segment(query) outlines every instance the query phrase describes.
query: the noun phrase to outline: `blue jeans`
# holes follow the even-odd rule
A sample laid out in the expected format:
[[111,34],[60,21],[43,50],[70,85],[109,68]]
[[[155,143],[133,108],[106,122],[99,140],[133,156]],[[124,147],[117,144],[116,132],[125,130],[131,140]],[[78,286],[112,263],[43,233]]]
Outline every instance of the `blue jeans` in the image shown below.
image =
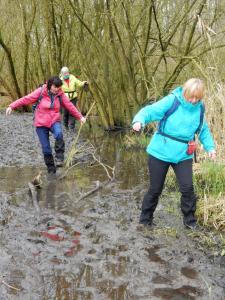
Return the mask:
[[60,122],[56,122],[50,127],[52,128],[42,127],[36,127],[36,131],[40,142],[42,147],[42,151],[44,155],[51,155],[52,153],[52,151],[49,138],[49,133],[50,131],[53,135],[56,141],[63,140],[63,137],[61,124]]

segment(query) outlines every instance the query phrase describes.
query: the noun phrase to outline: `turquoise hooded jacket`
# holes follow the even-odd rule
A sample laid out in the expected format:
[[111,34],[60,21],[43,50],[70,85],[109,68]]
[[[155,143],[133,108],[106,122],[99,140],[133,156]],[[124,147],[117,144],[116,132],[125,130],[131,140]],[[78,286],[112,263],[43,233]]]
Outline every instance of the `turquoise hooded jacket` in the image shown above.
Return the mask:
[[[163,118],[165,114],[171,107],[176,97],[180,104],[175,112],[168,117],[165,124],[164,133],[179,139],[189,141],[193,140],[196,131],[199,126],[202,102],[200,101],[195,104],[193,104],[185,100],[183,96],[183,88],[178,86],[172,93],[155,103],[142,108],[135,116],[132,123],[140,122],[143,127],[150,122],[159,121]],[[163,161],[174,163],[178,163],[181,161],[192,158],[194,156],[186,154],[187,148],[187,144],[182,143],[161,135],[156,130],[147,148],[147,153]],[[211,133],[204,116],[202,127],[199,133],[198,138],[206,151],[209,152],[216,149],[215,147]]]

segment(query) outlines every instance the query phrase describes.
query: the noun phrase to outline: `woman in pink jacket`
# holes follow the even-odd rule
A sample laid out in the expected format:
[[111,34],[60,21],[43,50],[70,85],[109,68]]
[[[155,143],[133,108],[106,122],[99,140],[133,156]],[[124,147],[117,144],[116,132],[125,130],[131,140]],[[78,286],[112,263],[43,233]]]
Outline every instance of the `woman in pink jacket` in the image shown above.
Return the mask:
[[[60,110],[61,105],[69,111],[71,115],[80,121],[85,124],[86,120],[82,115],[70,101],[61,88],[62,86],[62,80],[57,76],[49,78],[46,84],[27,95],[15,101],[10,104],[6,111],[6,115],[10,115],[13,110],[20,107],[25,105],[37,103],[35,111],[34,125],[42,147],[42,151],[44,156],[44,160],[48,170],[48,173],[56,173],[56,166],[63,166],[64,157],[65,145],[62,132]],[[49,139],[49,132],[53,132],[52,133],[55,139],[55,163],[53,157]]]

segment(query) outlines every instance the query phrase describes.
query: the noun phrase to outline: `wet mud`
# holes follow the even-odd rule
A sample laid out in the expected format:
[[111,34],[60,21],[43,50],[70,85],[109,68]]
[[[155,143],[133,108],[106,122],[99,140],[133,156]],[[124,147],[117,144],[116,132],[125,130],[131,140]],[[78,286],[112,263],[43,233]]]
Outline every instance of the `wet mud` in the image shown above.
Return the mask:
[[[97,147],[104,163],[115,167],[116,173],[115,180],[84,199],[80,197],[95,186],[97,181],[104,182],[108,179],[102,166],[90,163],[88,157],[84,157],[80,164],[67,176],[59,181],[59,176],[51,179],[47,176],[39,145],[31,125],[33,117],[29,114],[14,114],[9,118],[0,113],[0,194],[0,300],[11,299],[42,299],[107,300],[169,299],[174,300],[211,299],[220,300],[225,299],[225,260],[208,245],[200,242],[202,233],[193,233],[183,228],[179,205],[178,195],[165,190],[155,213],[155,225],[152,229],[138,228],[138,221],[142,199],[148,185],[146,158],[145,152],[128,150],[123,145],[123,136],[119,133],[107,134],[96,129],[89,132],[89,126],[82,134],[80,144],[88,138]],[[42,170],[42,188],[36,191],[39,209],[35,209],[27,183]],[[64,132],[67,150],[71,144],[74,133]]]

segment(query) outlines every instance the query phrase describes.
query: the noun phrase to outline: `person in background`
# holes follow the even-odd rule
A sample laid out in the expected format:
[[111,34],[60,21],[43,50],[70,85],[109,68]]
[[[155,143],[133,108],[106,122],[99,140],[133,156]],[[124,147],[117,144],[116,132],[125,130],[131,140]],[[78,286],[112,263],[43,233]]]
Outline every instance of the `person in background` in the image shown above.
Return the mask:
[[147,148],[150,179],[150,187],[143,200],[141,213],[139,222],[145,226],[151,226],[153,223],[153,215],[158,203],[158,200],[163,188],[166,175],[170,166],[172,167],[175,173],[181,195],[181,210],[183,214],[183,224],[188,228],[193,230],[197,228],[195,213],[196,209],[196,197],[193,185],[193,170],[192,172],[193,157],[195,148],[194,137],[198,130],[198,138],[210,158],[214,159],[216,155],[214,142],[210,130],[204,117],[204,107],[202,99],[204,95],[205,86],[202,80],[195,78],[190,78],[182,87],[178,87],[170,94],[154,104],[142,108],[135,116],[133,120],[132,125],[134,131],[139,131],[147,124],[155,121],[159,121],[159,125],[158,129],[154,134]]
[[[25,105],[37,103],[34,113],[34,124],[41,145],[45,163],[47,167],[48,173],[56,173],[56,167],[59,167],[63,165],[64,158],[65,146],[62,131],[60,111],[61,106],[67,109],[73,117],[79,120],[80,122],[85,123],[86,119],[82,115],[70,101],[66,95],[62,90],[62,81],[57,75],[48,79],[46,84],[38,88],[29,94],[11,103],[6,110],[6,115],[10,115],[13,110]],[[54,160],[50,143],[49,136],[50,131],[52,133],[55,139],[55,160]]]
[[[68,97],[73,105],[76,106],[78,100],[78,96],[77,91],[82,88],[86,89],[88,86],[88,82],[86,81],[81,81],[77,79],[74,75],[70,74],[68,67],[65,66],[61,68],[60,75],[60,79],[61,79],[63,83],[62,88],[65,93]],[[64,113],[63,119],[65,128],[68,129],[74,130],[75,128],[75,119],[65,107],[64,110],[63,115]]]

